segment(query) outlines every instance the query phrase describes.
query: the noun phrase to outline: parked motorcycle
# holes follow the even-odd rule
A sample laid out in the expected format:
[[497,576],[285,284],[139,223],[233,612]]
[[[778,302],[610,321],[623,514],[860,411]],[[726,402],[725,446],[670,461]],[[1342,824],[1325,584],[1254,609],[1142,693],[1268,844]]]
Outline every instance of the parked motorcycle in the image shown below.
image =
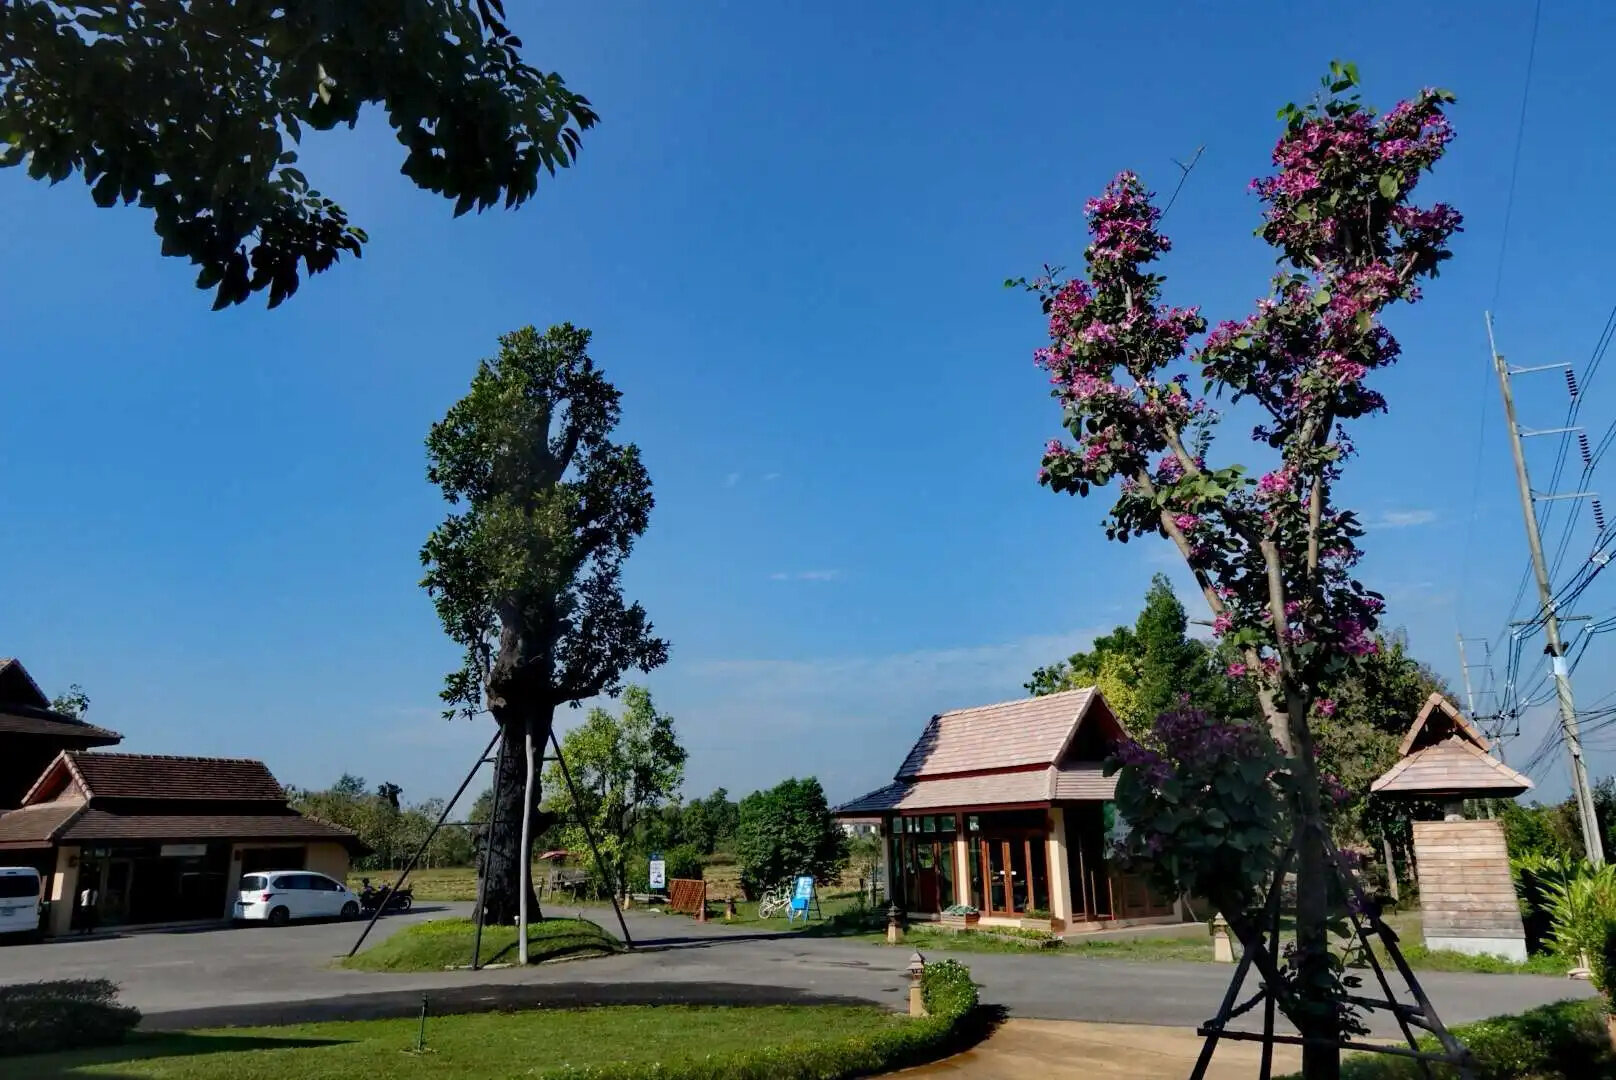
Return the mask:
[[407,887],[395,891],[389,886],[373,887],[366,878],[358,895],[364,914],[369,915],[380,909],[387,911],[408,912],[413,905],[413,887]]

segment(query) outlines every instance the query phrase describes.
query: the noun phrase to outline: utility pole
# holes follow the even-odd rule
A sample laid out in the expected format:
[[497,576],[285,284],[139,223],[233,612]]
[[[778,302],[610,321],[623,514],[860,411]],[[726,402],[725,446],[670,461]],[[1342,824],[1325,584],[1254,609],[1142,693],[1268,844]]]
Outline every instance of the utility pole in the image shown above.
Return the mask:
[[1510,381],[1511,371],[1496,346],[1490,312],[1485,315],[1490,350],[1501,391],[1533,571],[1538,589],[1541,611],[1556,690],[1561,728],[1570,757],[1572,787],[1578,806],[1582,833],[1588,859],[1596,867],[1604,864],[1604,852],[1583,756],[1572,691],[1551,583],[1542,548],[1540,531],[1522,443],[1522,433],[1517,422]]
[[1464,638],[1461,632],[1456,632],[1456,639],[1461,665],[1462,676],[1466,695],[1468,717],[1473,723],[1476,718],[1475,700],[1466,656]]

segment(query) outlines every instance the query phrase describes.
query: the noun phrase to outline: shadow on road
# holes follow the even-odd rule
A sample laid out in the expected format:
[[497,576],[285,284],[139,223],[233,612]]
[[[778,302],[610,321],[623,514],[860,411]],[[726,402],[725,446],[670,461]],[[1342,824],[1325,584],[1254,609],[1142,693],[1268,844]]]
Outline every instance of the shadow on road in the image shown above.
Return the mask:
[[[425,993],[430,1014],[441,1015],[550,1008],[574,1008],[613,1005],[870,1005],[868,998],[816,993],[777,985],[712,982],[665,982],[630,984],[593,983],[533,984],[488,984],[441,988]],[[388,1019],[420,1015],[423,993],[420,989],[347,995],[314,1001],[260,1003],[198,1008],[146,1014],[141,1023],[142,1031],[280,1025],[341,1020]]]

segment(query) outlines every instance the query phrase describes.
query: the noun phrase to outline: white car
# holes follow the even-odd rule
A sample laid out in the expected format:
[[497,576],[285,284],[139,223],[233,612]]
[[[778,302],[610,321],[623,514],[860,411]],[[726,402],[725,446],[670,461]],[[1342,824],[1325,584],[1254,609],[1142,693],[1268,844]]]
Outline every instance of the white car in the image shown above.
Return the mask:
[[33,935],[39,931],[41,908],[41,878],[37,870],[30,867],[0,867],[0,935],[22,934]]
[[245,921],[264,921],[273,926],[282,926],[294,919],[321,918],[356,919],[361,911],[360,899],[343,884],[323,874],[304,870],[259,871],[242,876],[233,918]]

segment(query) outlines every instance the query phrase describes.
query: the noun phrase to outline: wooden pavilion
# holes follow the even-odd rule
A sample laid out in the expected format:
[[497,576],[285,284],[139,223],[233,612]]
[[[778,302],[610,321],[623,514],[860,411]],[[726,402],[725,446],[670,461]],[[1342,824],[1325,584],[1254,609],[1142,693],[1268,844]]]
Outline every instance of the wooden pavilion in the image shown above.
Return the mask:
[[1446,698],[1434,692],[1427,700],[1400,746],[1401,760],[1371,784],[1371,793],[1390,798],[1434,800],[1444,805],[1444,820],[1413,822],[1414,852],[1423,913],[1423,930],[1426,947],[1526,961],[1525,939],[1501,821],[1465,819],[1464,802],[1469,799],[1514,797],[1532,788],[1531,780],[1490,755],[1491,743]]

